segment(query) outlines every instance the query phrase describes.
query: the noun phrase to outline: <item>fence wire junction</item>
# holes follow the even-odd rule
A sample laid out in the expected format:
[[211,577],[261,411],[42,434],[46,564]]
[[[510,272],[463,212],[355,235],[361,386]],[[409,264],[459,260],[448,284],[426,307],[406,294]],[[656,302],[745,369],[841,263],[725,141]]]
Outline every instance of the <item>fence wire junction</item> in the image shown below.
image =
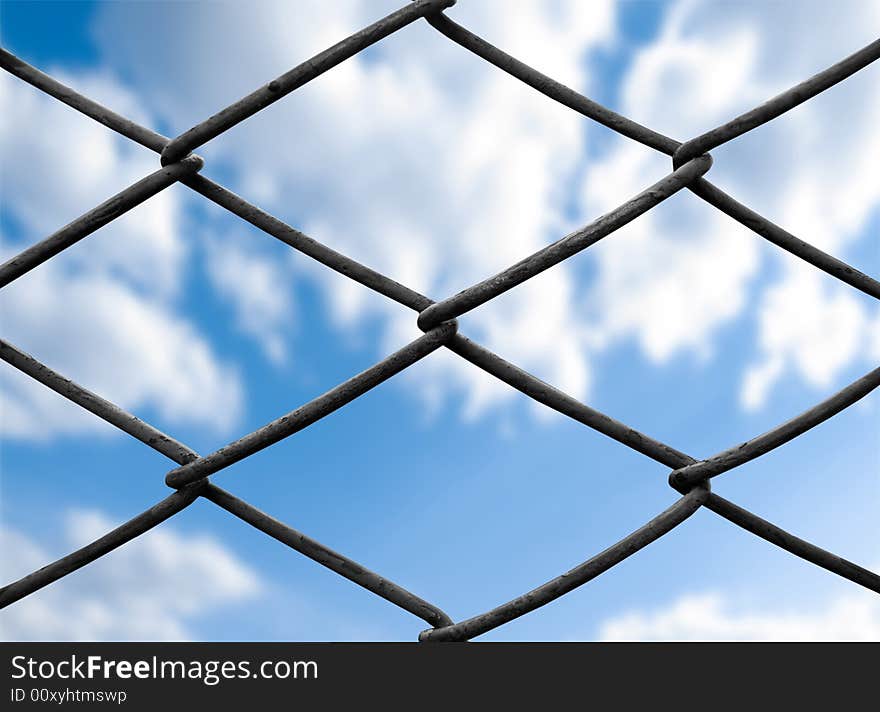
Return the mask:
[[[137,124],[66,86],[0,48],[0,66],[22,80],[137,143],[160,154],[161,167],[0,266],[0,289],[171,185],[179,182],[310,258],[416,312],[423,335],[371,367],[298,408],[210,454],[203,456],[133,415],[56,372],[7,341],[0,340],[0,357],[10,365],[171,459],[177,466],[166,474],[165,483],[176,491],[134,518],[87,545],[0,589],[0,607],[5,607],[88,564],[184,510],[198,498],[206,499],[289,547],[427,622],[431,627],[419,634],[420,641],[462,641],[474,638],[538,608],[583,585],[675,528],[703,507],[792,554],[880,594],[880,575],[801,539],[710,491],[710,480],[792,440],[861,399],[880,384],[880,368],[874,369],[822,402],[758,437],[701,460],[637,431],[544,382],[458,332],[457,318],[585,249],[685,188],[765,239],[865,294],[880,300],[880,282],[798,238],[734,199],[704,178],[713,163],[708,152],[796,107],[880,58],[880,40],[727,123],[684,142],[660,134],[593,101],[523,63],[451,20],[443,12],[456,0],[416,0],[295,67],[172,140]],[[488,279],[437,302],[325,246],[200,174],[204,161],[191,152],[349,58],[422,18],[442,35],[553,100],[672,159],[672,172],[617,208]],[[487,612],[456,622],[438,607],[281,522],[212,483],[213,474],[315,423],[440,348],[445,348],[531,398],[639,452],[672,470],[668,482],[681,496],[670,507],[620,541],[567,572]]]

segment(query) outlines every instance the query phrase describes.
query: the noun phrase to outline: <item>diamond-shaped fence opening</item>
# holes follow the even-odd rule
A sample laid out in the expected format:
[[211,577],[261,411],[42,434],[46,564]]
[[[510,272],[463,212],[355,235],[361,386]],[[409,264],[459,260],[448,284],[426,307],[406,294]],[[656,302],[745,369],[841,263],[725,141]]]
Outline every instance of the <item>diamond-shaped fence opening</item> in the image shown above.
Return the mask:
[[[0,48],[0,66],[17,77],[161,156],[160,168],[0,266],[0,289],[177,181],[309,257],[416,312],[422,335],[375,365],[298,408],[210,454],[202,455],[58,373],[1,339],[0,356],[4,361],[175,461],[164,482],[176,491],[134,518],[86,546],[0,589],[0,607],[5,607],[88,564],[185,509],[200,496],[342,576],[426,621],[432,627],[419,634],[422,641],[466,641],[530,612],[579,587],[672,530],[702,507],[799,557],[880,594],[880,576],[797,537],[712,492],[709,481],[788,442],[856,402],[880,385],[879,367],[807,411],[753,439],[700,461],[585,405],[460,334],[456,318],[580,252],[684,188],[764,238],[869,296],[880,299],[880,282],[803,241],[727,195],[704,177],[713,163],[709,151],[785,113],[880,58],[880,39],[756,108],[688,141],[680,142],[634,122],[538,72],[443,15],[456,0],[416,0],[294,68],[172,140],[122,116],[67,87]],[[352,56],[421,18],[454,42],[559,103],[635,141],[671,157],[673,171],[614,210],[495,275],[448,298],[435,301],[327,247],[200,174],[204,163],[194,150]],[[560,576],[485,613],[455,623],[436,606],[266,514],[210,482],[211,475],[291,435],[335,411],[439,348],[446,348],[533,399],[672,469],[668,483],[682,496],[667,509],[617,543]]]

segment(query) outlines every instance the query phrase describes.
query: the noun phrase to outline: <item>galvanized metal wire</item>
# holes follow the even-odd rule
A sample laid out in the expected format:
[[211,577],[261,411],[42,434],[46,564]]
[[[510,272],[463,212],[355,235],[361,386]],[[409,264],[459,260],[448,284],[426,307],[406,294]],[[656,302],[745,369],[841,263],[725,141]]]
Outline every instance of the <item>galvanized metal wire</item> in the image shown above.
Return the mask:
[[[305,255],[417,313],[417,324],[424,334],[370,368],[298,408],[210,454],[202,455],[60,374],[8,342],[0,340],[0,359],[168,457],[177,465],[164,477],[173,494],[86,546],[0,589],[0,607],[5,607],[92,562],[174,516],[202,497],[298,552],[427,622],[431,627],[420,634],[421,641],[462,641],[471,639],[551,602],[588,582],[672,530],[703,507],[798,557],[880,594],[880,576],[797,537],[710,491],[710,479],[764,455],[845,409],[880,385],[879,367],[812,408],[760,436],[705,459],[697,459],[613,419],[544,382],[458,332],[456,318],[580,252],[685,188],[769,241],[867,295],[880,299],[880,282],[798,238],[720,190],[704,177],[713,163],[707,152],[785,113],[880,58],[880,39],[756,108],[688,141],[680,142],[634,122],[546,76],[452,21],[442,12],[456,0],[416,0],[289,71],[172,140],[122,116],[66,86],[1,48],[0,66],[17,77],[124,136],[160,154],[160,168],[0,266],[2,288],[177,181]],[[672,159],[672,172],[611,212],[497,274],[441,301],[433,300],[324,245],[200,174],[204,163],[192,151],[364,49],[422,18],[447,38],[557,102]],[[670,507],[617,543],[556,578],[485,613],[457,622],[436,606],[251,506],[210,481],[210,476],[322,419],[441,347],[447,349],[533,399],[670,468],[669,483],[681,496]]]

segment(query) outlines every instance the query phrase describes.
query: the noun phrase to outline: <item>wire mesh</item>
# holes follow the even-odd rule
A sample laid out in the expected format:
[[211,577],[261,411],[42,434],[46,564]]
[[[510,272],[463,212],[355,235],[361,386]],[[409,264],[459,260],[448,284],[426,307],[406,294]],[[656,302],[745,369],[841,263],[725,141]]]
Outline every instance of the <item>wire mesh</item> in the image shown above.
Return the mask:
[[[765,239],[864,293],[880,300],[880,282],[798,238],[723,192],[704,177],[713,161],[707,152],[785,113],[880,58],[880,39],[752,110],[683,143],[638,124],[546,76],[452,21],[443,12],[456,0],[415,0],[294,68],[172,140],[146,128],[80,94],[0,48],[0,65],[8,72],[159,155],[162,167],[0,266],[1,288],[176,182],[182,184],[305,255],[417,313],[417,324],[424,334],[370,368],[302,406],[210,454],[201,455],[128,412],[56,372],[8,342],[0,340],[0,356],[7,363],[171,459],[177,466],[164,477],[173,494],[95,541],[0,589],[0,607],[5,607],[92,562],[184,510],[198,498],[205,499],[298,552],[427,622],[431,627],[419,634],[420,641],[462,641],[474,638],[542,606],[588,582],[675,528],[703,507],[792,554],[880,594],[880,576],[797,537],[712,492],[709,480],[775,449],[845,409],[880,385],[880,368],[875,369],[816,406],[757,437],[701,461],[607,416],[539,379],[458,332],[456,318],[589,247],[685,188]],[[192,151],[364,49],[422,18],[447,38],[555,101],[627,137],[672,158],[672,172],[614,210],[494,276],[437,302],[318,242],[200,174],[204,162]],[[434,605],[255,508],[209,481],[213,474],[313,424],[440,348],[445,348],[531,398],[670,468],[669,483],[681,496],[671,506],[619,542],[558,577],[487,612],[456,622]]]

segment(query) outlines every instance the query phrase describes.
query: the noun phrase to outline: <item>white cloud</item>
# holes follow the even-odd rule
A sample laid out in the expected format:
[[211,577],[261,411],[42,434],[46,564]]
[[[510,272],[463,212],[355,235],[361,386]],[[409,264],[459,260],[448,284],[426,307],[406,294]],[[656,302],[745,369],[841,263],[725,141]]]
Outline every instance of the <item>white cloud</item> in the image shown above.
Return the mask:
[[[0,624],[0,632],[5,640],[65,640],[80,641],[103,640],[183,640],[193,638],[191,627],[199,618],[230,605],[253,599],[262,591],[262,584],[252,570],[214,538],[208,536],[183,534],[163,524],[84,568],[17,602],[4,611]],[[2,580],[15,580],[56,558],[58,553],[49,554],[42,545],[23,532],[0,527],[0,547],[4,552],[2,567]],[[100,511],[71,511],[66,514],[62,553],[80,547],[106,533],[117,525]]]
[[781,608],[774,610],[748,610],[736,607],[728,597],[719,593],[702,593],[682,596],[667,606],[650,611],[633,611],[612,618],[600,624],[598,638],[605,641],[880,641],[880,602],[875,595],[864,593],[839,596],[810,611]]
[[[177,314],[175,300],[183,282],[187,252],[179,194],[173,186],[3,289],[3,337],[74,380],[129,409],[152,407],[171,424],[189,423],[226,432],[234,423],[241,411],[241,386],[236,369],[220,361],[206,339],[192,323]],[[0,78],[0,151],[3,155],[3,208],[22,237],[13,241],[4,235],[3,259],[51,233],[136,180],[158,169],[157,157],[4,73]],[[0,399],[3,405],[2,430],[9,437],[37,439],[86,431],[110,432],[104,424],[6,365],[0,371]],[[131,94],[103,75],[61,76],[63,80],[144,120]]]
[[770,385],[787,369],[792,369],[808,383],[820,388],[829,388],[838,372],[854,361],[868,355],[871,333],[869,311],[841,285],[830,285],[810,268],[792,265],[785,279],[769,288],[763,296],[758,315],[760,348],[765,355],[762,361],[747,370],[742,393],[742,402],[748,408],[760,407],[766,401]]
[[[158,164],[154,153],[138,146],[5,72],[0,78],[0,145],[4,158],[2,169],[3,210],[21,223],[24,245],[35,243],[136,181],[157,170]],[[187,250],[186,242],[180,239],[179,196],[173,188],[162,192],[93,234],[64,255],[71,265],[120,274],[140,287],[166,295],[175,289]],[[51,69],[52,75],[82,92],[148,123],[132,95],[115,81],[101,74],[72,75]]]
[[[770,245],[692,196],[682,194],[594,248],[599,275],[589,299],[595,311],[596,341],[602,345],[633,337],[652,360],[663,361],[682,351],[710,355],[715,335],[752,304],[757,305],[758,355],[744,375],[740,401],[751,409],[763,404],[774,383],[790,370],[816,388],[829,388],[848,365],[864,359],[868,350],[862,347],[875,309],[862,294],[804,266],[799,260]],[[877,3],[848,3],[845,12],[823,3],[800,3],[796,18],[779,3],[722,3],[685,0],[673,6],[663,22],[658,39],[637,52],[620,88],[620,112],[683,141],[739,114],[870,42],[879,20]],[[863,234],[864,226],[880,200],[880,188],[871,159],[880,148],[876,127],[880,114],[880,92],[873,67],[775,121],[714,151],[716,160],[708,178],[806,241],[846,259],[848,246]],[[591,214],[608,210],[669,161],[621,137],[587,173],[583,191],[584,212]],[[758,279],[760,267],[770,259],[775,268],[770,282]]]
[[[188,322],[152,300],[143,298],[122,282],[100,275],[68,276],[59,265],[50,262],[4,291],[4,335],[13,343],[26,347],[40,360],[98,394],[129,409],[151,407],[171,424],[190,423],[226,431],[234,424],[240,410],[241,390],[235,369],[218,363],[208,343]],[[0,370],[0,398],[3,402],[3,431],[6,436],[35,439],[87,431],[106,431],[104,423],[11,367]]]
[[[438,299],[502,269],[569,230],[604,213],[669,171],[669,159],[619,136],[582,172],[589,122],[531,91],[418,22],[350,60],[202,148],[208,171],[225,170],[238,190],[327,244]],[[831,383],[865,351],[853,346],[872,315],[849,287],[811,287],[829,278],[797,279],[795,260],[689,194],[682,193],[574,260],[478,309],[463,320],[464,330],[541,377],[581,398],[588,397],[594,352],[634,341],[651,361],[663,362],[687,352],[710,358],[718,333],[757,304],[759,351],[745,369],[741,401],[756,408],[788,368],[818,388]],[[668,10],[656,39],[636,51],[619,87],[619,111],[682,140],[723,122],[867,43],[878,20],[876,3],[851,3],[843,13],[821,2],[803,3],[794,19],[775,4],[680,1]],[[399,4],[351,1],[342,3],[258,3],[247,8],[231,3],[177,5],[175,23],[145,6],[104,5],[96,35],[110,60],[134,76],[145,98],[180,131]],[[711,179],[799,236],[844,258],[880,198],[870,158],[877,153],[880,92],[871,77],[859,76],[717,152]],[[497,12],[494,3],[461,3],[449,14],[529,63],[589,95],[602,64],[587,61],[590,50],[617,42],[614,4],[562,2],[517,4],[517,13]],[[385,352],[416,335],[413,316],[322,268],[301,271],[321,284],[335,320],[349,333],[377,315],[385,326],[379,340]],[[406,374],[432,405],[456,391],[466,396],[464,414],[473,418],[515,394],[442,351]],[[814,302],[815,312],[860,314],[835,326],[841,343],[801,358],[804,331],[780,339],[770,315],[782,294]],[[258,336],[270,358],[281,358],[280,312],[242,307],[282,288],[289,276],[280,270],[262,271],[263,277],[235,284],[240,326]],[[596,277],[586,285],[577,266],[594,261]],[[769,289],[762,274],[775,274]],[[157,58],[155,41],[166,49]]]
[[[722,325],[740,313],[746,302],[747,291],[758,264],[758,243],[747,231],[687,193],[676,196],[591,249],[598,264],[598,275],[587,299],[593,311],[594,339],[606,346],[633,337],[650,359],[659,363],[688,350],[706,358],[711,352],[712,339]],[[657,130],[679,138],[697,134],[735,114],[738,99],[755,94],[750,85],[756,34],[738,28],[725,35],[708,37],[696,32],[688,38],[681,33],[682,14],[686,6],[681,3],[672,9],[658,39],[637,53],[621,85],[621,112]],[[582,214],[593,215],[608,211],[645,186],[647,176],[659,176],[670,170],[670,159],[622,137],[613,141],[611,150],[588,167],[583,186]]]
[[213,240],[206,247],[206,255],[208,275],[217,291],[234,306],[238,329],[258,340],[267,359],[277,364],[283,363],[287,354],[287,333],[292,325],[293,309],[290,271],[287,262],[279,262],[251,250],[231,239]]
[[[570,226],[565,206],[584,147],[583,120],[458,48],[421,21],[340,66],[199,150],[207,159],[206,174],[220,166],[230,169],[233,187],[321,241],[435,298],[446,296],[509,265],[564,234]],[[171,24],[147,7],[106,7],[97,34],[112,60],[134,74],[152,106],[160,106],[176,129],[183,129],[319,50],[400,5],[396,3],[260,3],[248,7],[232,4],[174,6],[179,19]],[[468,316],[466,331],[562,388],[584,397],[591,379],[584,333],[575,327],[580,312],[572,271],[567,265]],[[588,85],[584,53],[613,37],[613,3],[518,3],[517,13],[498,12],[488,3],[461,3],[454,16],[526,59],[582,88]],[[323,269],[302,271],[317,276],[339,325],[349,331],[378,315],[385,327],[375,347],[390,350],[417,335],[414,316]],[[405,375],[428,397],[442,398],[455,390],[466,396],[466,413],[474,415],[514,394],[449,355],[439,354]],[[153,44],[142,42],[145,30],[166,49],[156,58]]]
[[[662,206],[598,246],[594,253],[600,266],[588,303],[593,313],[593,336],[597,344],[606,345],[634,336],[644,352],[652,361],[661,363],[688,349],[702,358],[711,355],[712,338],[723,324],[741,313],[746,304],[748,287],[758,265],[758,244],[724,217],[703,206],[681,206],[680,199],[695,199],[684,195],[673,205]],[[666,215],[677,216],[679,220],[676,224],[662,224]]]

